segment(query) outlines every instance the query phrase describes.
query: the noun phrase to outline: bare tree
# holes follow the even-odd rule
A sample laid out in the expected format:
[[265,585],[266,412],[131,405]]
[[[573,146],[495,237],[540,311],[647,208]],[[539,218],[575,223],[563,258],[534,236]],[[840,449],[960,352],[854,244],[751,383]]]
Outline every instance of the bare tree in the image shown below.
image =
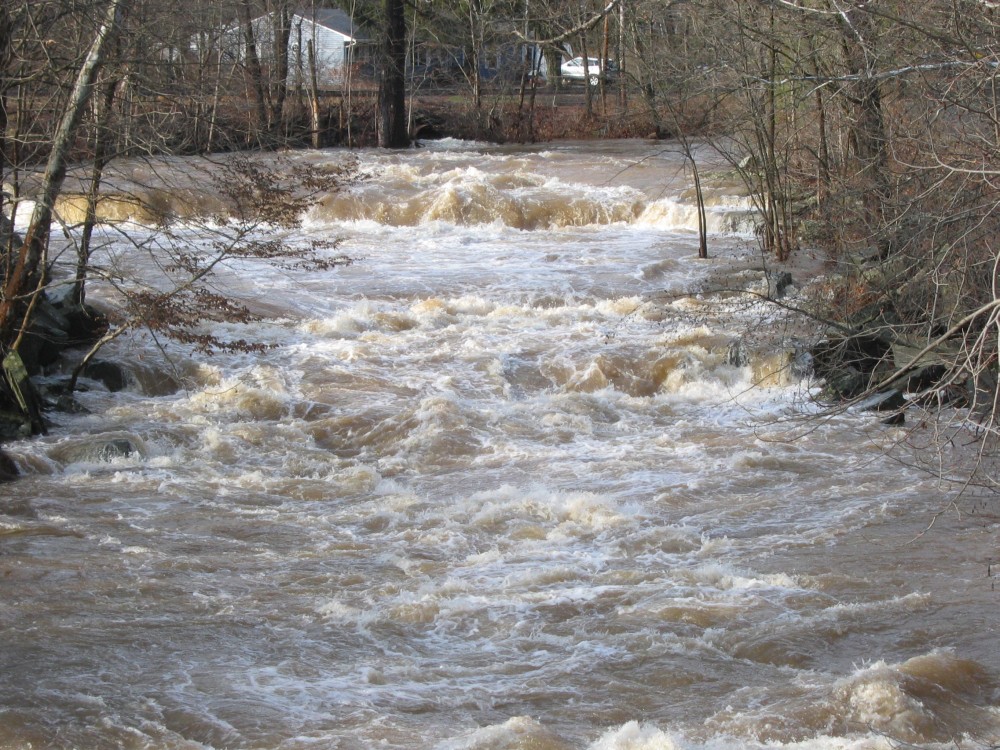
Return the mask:
[[52,140],[50,151],[42,180],[42,184],[24,241],[8,269],[0,301],[0,343],[7,352],[16,352],[25,321],[34,300],[44,284],[44,265],[50,228],[55,202],[64,181],[71,147],[91,95],[95,78],[113,38],[121,24],[122,14],[129,0],[109,0],[103,18],[76,78]]

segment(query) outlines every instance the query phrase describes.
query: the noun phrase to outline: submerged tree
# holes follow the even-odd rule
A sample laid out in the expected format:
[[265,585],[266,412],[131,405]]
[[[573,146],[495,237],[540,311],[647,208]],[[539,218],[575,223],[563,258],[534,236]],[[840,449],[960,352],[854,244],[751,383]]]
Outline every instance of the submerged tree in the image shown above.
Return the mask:
[[[161,270],[154,278],[141,278],[121,267],[122,250],[106,255],[92,270],[104,284],[114,289],[119,304],[106,334],[93,345],[74,370],[67,388],[72,392],[79,376],[102,347],[125,334],[140,329],[187,344],[204,353],[216,351],[263,351],[264,344],[247,338],[227,339],[208,330],[208,323],[246,324],[259,320],[246,303],[215,287],[216,273],[228,264],[259,261],[273,267],[304,270],[326,270],[351,263],[351,259],[335,251],[339,241],[327,240],[291,244],[282,237],[289,230],[298,228],[307,209],[319,198],[334,194],[358,179],[354,161],[321,169],[240,155],[194,163],[188,167],[196,176],[206,172],[218,210],[210,214],[189,216],[176,230],[168,225],[158,226],[153,237],[135,241],[128,233],[117,236],[116,244],[127,248],[124,254],[149,256],[149,267]],[[168,182],[162,189],[173,189]]]

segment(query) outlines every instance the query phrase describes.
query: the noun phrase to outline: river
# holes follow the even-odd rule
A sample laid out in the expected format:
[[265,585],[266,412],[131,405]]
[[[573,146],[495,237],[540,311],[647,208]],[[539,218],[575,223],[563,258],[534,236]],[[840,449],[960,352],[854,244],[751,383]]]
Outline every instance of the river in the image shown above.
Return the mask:
[[[738,295],[697,295],[690,291],[753,260],[744,200],[709,168],[711,259],[699,260],[685,159],[668,145],[631,141],[500,147],[450,141],[403,153],[358,152],[367,179],[311,208],[290,244],[337,238],[353,264],[318,272],[243,260],[221,267],[215,284],[265,316],[259,323],[215,329],[269,345],[265,352],[197,355],[169,341],[138,335],[115,342],[108,356],[130,366],[132,384],[114,395],[90,380],[79,397],[88,413],[54,414],[50,435],[5,446],[25,476],[0,490],[0,748],[599,750],[790,748],[841,750],[899,745],[990,747],[1000,742],[1000,619],[990,566],[997,554],[997,524],[966,503],[950,511],[948,488],[881,450],[905,432],[862,412],[810,419],[810,382],[782,375],[754,388],[755,370],[728,357],[731,338],[780,330],[776,315]],[[152,268],[120,240],[155,236],[155,230],[133,225],[103,230],[104,254],[140,273]],[[290,154],[309,164],[340,163],[342,151]],[[114,294],[95,285],[92,299],[111,306]],[[180,222],[195,249],[208,239]]]

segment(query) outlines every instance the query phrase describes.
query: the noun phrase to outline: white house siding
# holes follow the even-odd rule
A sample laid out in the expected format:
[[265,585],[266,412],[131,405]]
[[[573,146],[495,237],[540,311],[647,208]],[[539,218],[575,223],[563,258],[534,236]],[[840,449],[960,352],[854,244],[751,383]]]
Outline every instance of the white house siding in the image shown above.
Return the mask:
[[345,59],[350,57],[349,48],[353,40],[348,36],[314,23],[310,20],[296,16],[293,20],[289,44],[289,80],[296,83],[300,80],[308,86],[309,78],[308,49],[311,40],[315,51],[318,83],[320,87],[343,84],[346,74]]
[[[345,81],[347,72],[346,62],[359,61],[367,44],[365,39],[356,39],[296,13],[292,18],[288,49],[288,83],[292,86],[309,86],[308,44],[313,40],[316,57],[318,85],[322,88],[340,87]],[[254,19],[253,24],[258,56],[263,66],[269,67],[273,61],[273,24],[269,15]],[[238,45],[242,48],[242,33],[238,32]],[[361,54],[352,53],[356,48]]]

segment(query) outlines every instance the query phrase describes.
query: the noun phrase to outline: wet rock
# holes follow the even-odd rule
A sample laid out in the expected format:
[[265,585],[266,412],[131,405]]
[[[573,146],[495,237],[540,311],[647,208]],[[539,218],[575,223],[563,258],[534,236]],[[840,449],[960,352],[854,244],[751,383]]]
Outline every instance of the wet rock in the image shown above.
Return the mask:
[[736,367],[742,367],[747,366],[750,362],[750,354],[747,350],[743,341],[737,338],[729,344],[726,357],[726,362],[729,366]]
[[89,345],[96,341],[107,329],[106,317],[94,308],[72,302],[69,290],[56,295],[43,295],[36,306],[30,326],[18,351],[29,374],[35,375],[56,362],[64,350],[69,348]]
[[20,475],[17,467],[13,460],[0,448],[0,483],[13,481]]
[[810,353],[815,375],[826,382],[827,397],[839,400],[855,399],[881,377],[890,373],[892,369],[889,345],[872,334],[859,333],[855,335],[832,337],[814,346]]
[[806,345],[801,342],[796,342],[793,349],[794,353],[791,364],[790,371],[791,375],[794,380],[802,380],[810,377],[814,374],[815,366],[812,354],[808,349]]
[[902,393],[897,389],[887,389],[873,394],[859,403],[858,406],[862,411],[876,411],[881,412],[898,410],[903,408],[908,404]]
[[81,374],[84,377],[100,382],[111,392],[118,392],[125,389],[129,384],[129,376],[127,370],[119,364],[104,360],[95,359],[84,368]]
[[793,283],[793,277],[789,272],[757,268],[750,268],[733,273],[727,278],[718,280],[719,290],[728,288],[734,290],[742,289],[747,292],[770,299],[776,299],[781,297]]
[[30,421],[28,417],[10,409],[5,410],[0,410],[0,442],[25,438],[31,435],[32,431]]
[[123,438],[108,441],[101,446],[97,454],[99,460],[109,462],[117,458],[126,458],[137,452],[137,448],[130,440]]
[[108,321],[105,315],[90,305],[81,305],[71,301],[68,293],[52,300],[52,309],[58,312],[62,317],[62,328],[66,331],[68,347],[83,346],[88,346],[98,340],[108,329]]
[[943,365],[928,365],[917,370],[909,374],[906,379],[904,389],[908,393],[917,393],[933,388],[939,384],[948,372],[948,369]]
[[89,414],[91,412],[70,394],[64,393],[57,397],[53,405],[56,410],[68,414]]
[[855,397],[865,390],[868,381],[858,369],[850,365],[843,365],[839,367],[827,369],[825,373],[825,392],[827,396],[840,400],[845,400]]
[[61,353],[69,346],[69,336],[65,326],[67,321],[44,299],[37,304],[29,327],[18,350],[25,368],[30,375],[38,375],[42,369],[56,363]]
[[905,415],[904,410],[908,403],[903,394],[900,390],[892,388],[877,392],[860,402],[857,406],[863,411],[873,411],[881,413],[890,412],[889,416],[881,421],[884,425],[901,425],[905,423]]
[[181,389],[181,384],[174,372],[157,365],[131,360],[125,368],[129,386],[138,390],[145,395],[157,396],[174,394]]
[[892,426],[897,426],[905,424],[905,415],[903,411],[899,411],[892,414],[881,422],[884,424]]
[[136,456],[142,457],[143,453],[139,440],[126,434],[116,435],[94,436],[77,440],[71,440],[54,447],[50,454],[51,458],[63,464],[84,463],[109,463],[116,460]]
[[793,278],[790,272],[784,271],[766,271],[765,274],[768,284],[768,295],[772,298],[777,298],[783,296],[785,292],[793,283]]

